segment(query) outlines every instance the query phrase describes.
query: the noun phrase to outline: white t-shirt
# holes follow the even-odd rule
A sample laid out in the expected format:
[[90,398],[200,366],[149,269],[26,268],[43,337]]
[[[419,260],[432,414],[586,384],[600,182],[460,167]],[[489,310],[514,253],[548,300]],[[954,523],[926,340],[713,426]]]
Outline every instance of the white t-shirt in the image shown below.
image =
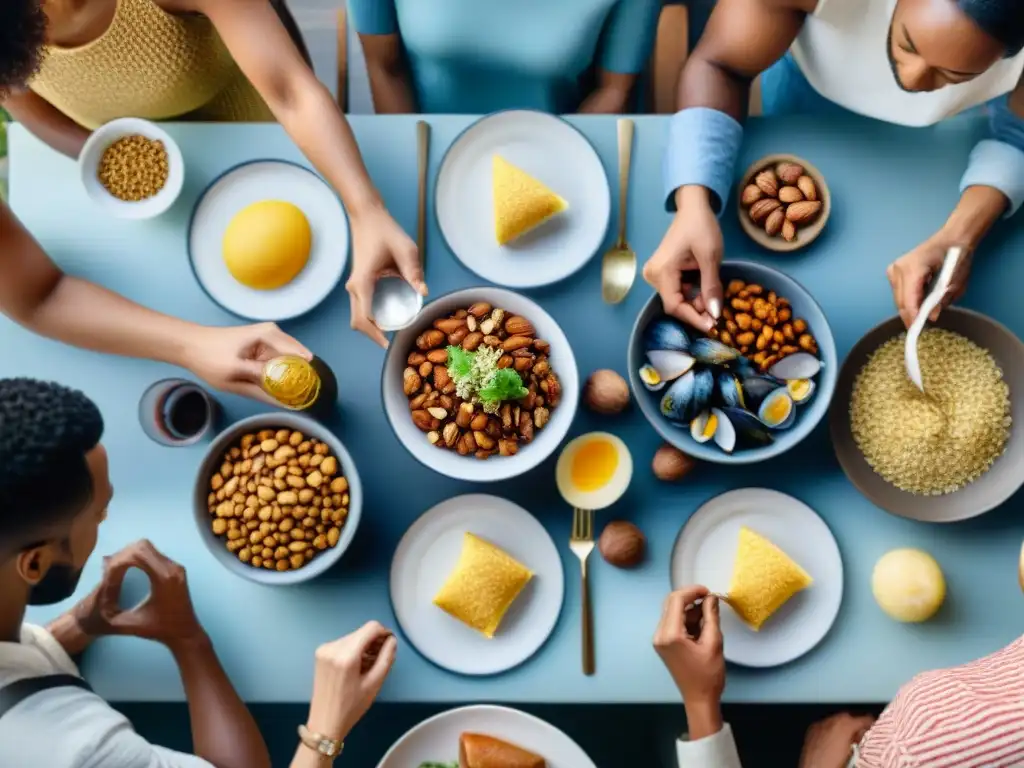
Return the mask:
[[[0,717],[0,768],[213,768],[209,763],[199,758],[151,745],[136,733],[127,719],[98,696],[84,689],[65,687],[43,691],[30,696]],[[26,624],[22,626],[21,643],[0,643],[0,688],[24,678],[60,674],[80,675],[77,667],[56,640],[43,628]]]

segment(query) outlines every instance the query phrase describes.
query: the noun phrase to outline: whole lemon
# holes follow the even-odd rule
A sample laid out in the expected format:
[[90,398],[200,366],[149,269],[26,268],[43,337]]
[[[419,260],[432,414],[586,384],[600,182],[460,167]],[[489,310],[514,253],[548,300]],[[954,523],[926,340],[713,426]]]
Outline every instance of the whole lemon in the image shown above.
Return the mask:
[[927,553],[917,549],[896,549],[885,554],[876,563],[872,577],[872,591],[877,602],[884,612],[892,618],[902,622],[923,622],[932,617],[940,608],[945,598],[946,587],[942,571],[934,558]]
[[307,218],[299,208],[290,203],[277,200],[268,200],[251,204],[237,213],[226,228],[222,243],[223,256],[229,272],[241,284],[257,290],[271,290],[279,288],[294,280],[307,264],[311,248],[312,232]]

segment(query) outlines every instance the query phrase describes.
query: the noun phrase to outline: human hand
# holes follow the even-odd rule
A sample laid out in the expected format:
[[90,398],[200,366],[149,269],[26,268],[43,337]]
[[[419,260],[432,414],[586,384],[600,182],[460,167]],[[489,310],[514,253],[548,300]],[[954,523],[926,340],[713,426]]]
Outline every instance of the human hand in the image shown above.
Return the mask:
[[871,716],[854,716],[848,713],[840,713],[813,724],[807,731],[798,768],[845,768],[851,755],[851,746],[859,742],[875,722],[875,718]]
[[198,327],[186,342],[186,358],[183,365],[216,389],[267,402],[274,402],[263,390],[261,384],[263,366],[266,362],[281,355],[296,355],[309,361],[314,357],[309,350],[273,323],[261,323],[253,325],[230,327]]
[[[95,593],[80,604],[81,611],[75,616],[83,630],[92,637],[111,635],[133,636],[162,643],[174,651],[191,642],[204,639],[205,635],[195,615],[189,592],[184,568],[163,555],[147,540],[141,540],[104,560],[104,570],[101,582]],[[121,590],[126,573],[131,568],[137,568],[145,573],[150,583],[150,594],[141,604],[128,610],[122,610],[119,604]]]
[[[720,225],[709,203],[707,190],[699,187],[683,187],[677,193],[678,211],[659,246],[645,265],[643,271],[644,279],[657,290],[662,300],[665,313],[701,330],[710,330],[721,314],[723,295],[719,272],[723,251],[723,243]],[[688,282],[684,273],[699,270],[699,286]]]
[[[717,707],[725,685],[725,664],[723,652],[723,640],[720,629],[718,599],[710,595],[708,589],[702,586],[690,586],[670,593],[664,604],[663,615],[654,637],[655,649],[672,676],[687,705],[709,703]],[[692,610],[688,617],[686,608],[693,605],[696,600],[702,600],[701,608]]]
[[373,296],[378,279],[385,276],[400,276],[412,285],[421,295],[426,296],[427,292],[419,253],[415,244],[383,207],[375,207],[361,213],[352,219],[353,249],[353,268],[346,286],[351,298],[351,327],[363,333],[381,346],[387,349],[388,342],[382,331],[375,324],[371,310]]
[[315,670],[308,729],[331,739],[343,740],[368,710],[376,698],[393,664],[397,648],[397,640],[393,634],[377,622],[369,622],[358,630],[344,637],[321,646],[316,652]]
[[[886,273],[892,288],[894,300],[904,324],[909,328],[916,318],[926,296],[925,292],[931,280],[941,270],[948,248],[956,244],[937,234],[890,264]],[[972,250],[964,248],[946,294],[929,318],[933,322],[937,321],[942,309],[958,300],[966,290],[971,266]]]

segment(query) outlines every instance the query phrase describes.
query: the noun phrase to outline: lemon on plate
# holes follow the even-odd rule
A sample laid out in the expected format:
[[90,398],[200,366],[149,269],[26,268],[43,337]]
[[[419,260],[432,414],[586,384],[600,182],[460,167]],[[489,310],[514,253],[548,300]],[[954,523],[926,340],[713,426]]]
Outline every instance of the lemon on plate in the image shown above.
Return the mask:
[[312,242],[312,232],[308,219],[298,207],[288,202],[277,200],[265,200],[250,205],[238,212],[227,226],[223,238],[223,257],[229,272],[239,283],[253,289],[268,291],[283,287],[295,279],[305,267],[309,259]]
[[872,592],[878,604],[886,614],[897,621],[915,623],[928,620],[938,611],[944,601],[946,590],[944,576],[938,564],[932,556],[921,550],[905,548],[890,551],[881,557],[876,564],[872,576]]

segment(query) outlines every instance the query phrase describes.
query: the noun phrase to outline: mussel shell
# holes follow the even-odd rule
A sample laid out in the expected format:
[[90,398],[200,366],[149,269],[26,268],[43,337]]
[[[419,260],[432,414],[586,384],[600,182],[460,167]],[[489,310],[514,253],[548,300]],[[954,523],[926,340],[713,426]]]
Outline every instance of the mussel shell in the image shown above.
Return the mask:
[[711,440],[714,436],[717,430],[718,418],[711,410],[705,410],[699,414],[690,424],[690,433],[692,438],[698,443],[702,444]]
[[665,386],[666,382],[657,370],[653,365],[648,364],[641,367],[638,373],[639,377],[646,389],[650,391],[659,391]]
[[749,359],[745,356],[741,356],[729,364],[730,369],[734,371],[738,377],[742,380],[751,376],[756,376],[760,374],[758,367]]
[[756,416],[744,410],[727,407],[720,409],[736,432],[736,443],[738,447],[759,447],[768,445],[773,442],[773,437],[767,429]]
[[694,358],[686,353],[673,350],[653,350],[647,353],[648,360],[658,373],[662,381],[670,381],[678,378],[692,369],[695,363]]
[[797,379],[786,382],[786,387],[790,395],[796,404],[800,405],[809,401],[815,392],[816,386],[815,381],[808,379]]
[[746,405],[745,410],[756,412],[763,400],[773,392],[782,387],[784,383],[762,375],[745,377],[741,383]]
[[716,418],[715,431],[713,437],[715,444],[725,452],[731,454],[735,449],[737,442],[736,430],[732,423],[723,411],[717,408],[712,408],[711,412]]
[[742,383],[739,377],[731,371],[720,371],[716,378],[716,391],[718,401],[725,406],[746,409],[745,397]]
[[794,424],[796,413],[796,406],[787,389],[783,387],[777,389],[771,393],[763,400],[758,409],[758,418],[763,424],[771,429],[786,429]]
[[798,352],[784,358],[773,365],[768,372],[773,377],[786,381],[797,379],[812,379],[821,369],[822,363],[815,355],[805,352]]
[[649,324],[644,333],[644,342],[645,352],[664,350],[687,352],[691,343],[689,336],[681,323],[669,318],[661,318]]
[[740,355],[739,351],[715,339],[704,337],[693,340],[687,352],[699,362],[709,365],[721,366],[736,360]]
[[688,372],[679,378],[667,389],[660,402],[660,412],[668,419],[688,425],[699,414],[706,409],[710,401],[714,386],[713,375],[708,369]]

